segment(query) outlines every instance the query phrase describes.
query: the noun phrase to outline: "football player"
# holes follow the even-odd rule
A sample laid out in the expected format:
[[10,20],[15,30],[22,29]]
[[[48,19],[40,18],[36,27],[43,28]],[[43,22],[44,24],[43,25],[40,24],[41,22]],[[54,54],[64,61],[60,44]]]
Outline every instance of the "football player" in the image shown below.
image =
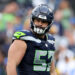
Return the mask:
[[7,75],[18,75],[16,74],[23,75],[56,75],[54,63],[53,58],[55,50],[54,43],[55,45],[55,40],[52,35],[48,34],[48,32],[52,24],[51,24],[53,20],[53,14],[51,10],[47,5],[43,4],[40,5],[33,9],[31,16],[31,22],[30,27],[31,25],[31,30],[29,31],[26,30],[22,31],[18,31],[14,33],[13,38],[13,42],[10,47],[9,49],[8,56],[7,71]]

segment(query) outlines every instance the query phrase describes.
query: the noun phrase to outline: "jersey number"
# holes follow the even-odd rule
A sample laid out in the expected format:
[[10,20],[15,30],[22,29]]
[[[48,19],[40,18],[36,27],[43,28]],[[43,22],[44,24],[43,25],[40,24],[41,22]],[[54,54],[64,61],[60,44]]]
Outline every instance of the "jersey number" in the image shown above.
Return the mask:
[[[50,65],[52,58],[53,54],[54,56],[54,51],[50,51],[46,52],[48,51],[36,50],[35,54],[34,63],[33,70],[36,71],[50,71]],[[41,59],[41,57],[46,56],[47,56],[48,53],[48,58],[50,61],[50,63],[46,63],[46,60],[45,59]]]

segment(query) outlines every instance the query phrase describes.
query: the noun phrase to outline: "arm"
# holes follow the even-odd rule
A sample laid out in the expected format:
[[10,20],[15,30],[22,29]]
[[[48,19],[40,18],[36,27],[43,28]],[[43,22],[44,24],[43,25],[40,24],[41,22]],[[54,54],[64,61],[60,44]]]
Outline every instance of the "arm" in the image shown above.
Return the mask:
[[16,66],[17,68],[17,66],[21,61],[26,51],[27,46],[25,42],[21,40],[15,40],[12,44],[9,49],[8,56],[7,70],[7,75],[17,75]]
[[54,61],[52,61],[50,69],[50,75],[57,75],[55,68],[55,64]]

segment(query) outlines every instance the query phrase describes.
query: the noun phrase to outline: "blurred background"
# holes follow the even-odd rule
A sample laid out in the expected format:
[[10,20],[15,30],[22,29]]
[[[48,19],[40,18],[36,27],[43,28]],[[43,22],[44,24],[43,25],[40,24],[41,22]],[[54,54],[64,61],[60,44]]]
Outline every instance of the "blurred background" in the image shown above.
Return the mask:
[[49,33],[53,35],[56,39],[56,45],[55,43],[56,48],[55,57],[55,62],[57,75],[75,75],[75,0],[0,0],[0,75],[6,75],[6,68],[8,56],[8,51],[9,47],[12,42],[12,37],[14,32],[18,30],[28,29],[29,31],[30,27],[30,16],[32,9],[36,6],[40,4],[48,4],[51,9],[53,10],[54,14],[54,20],[53,25],[50,30]]

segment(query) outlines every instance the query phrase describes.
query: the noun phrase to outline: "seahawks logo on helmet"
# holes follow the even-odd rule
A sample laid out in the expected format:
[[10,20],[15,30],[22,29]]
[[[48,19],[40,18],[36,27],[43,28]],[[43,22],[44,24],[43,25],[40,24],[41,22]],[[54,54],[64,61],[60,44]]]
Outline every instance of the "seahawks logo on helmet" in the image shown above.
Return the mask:
[[43,15],[39,15],[38,18],[45,19],[46,21],[47,17]]

